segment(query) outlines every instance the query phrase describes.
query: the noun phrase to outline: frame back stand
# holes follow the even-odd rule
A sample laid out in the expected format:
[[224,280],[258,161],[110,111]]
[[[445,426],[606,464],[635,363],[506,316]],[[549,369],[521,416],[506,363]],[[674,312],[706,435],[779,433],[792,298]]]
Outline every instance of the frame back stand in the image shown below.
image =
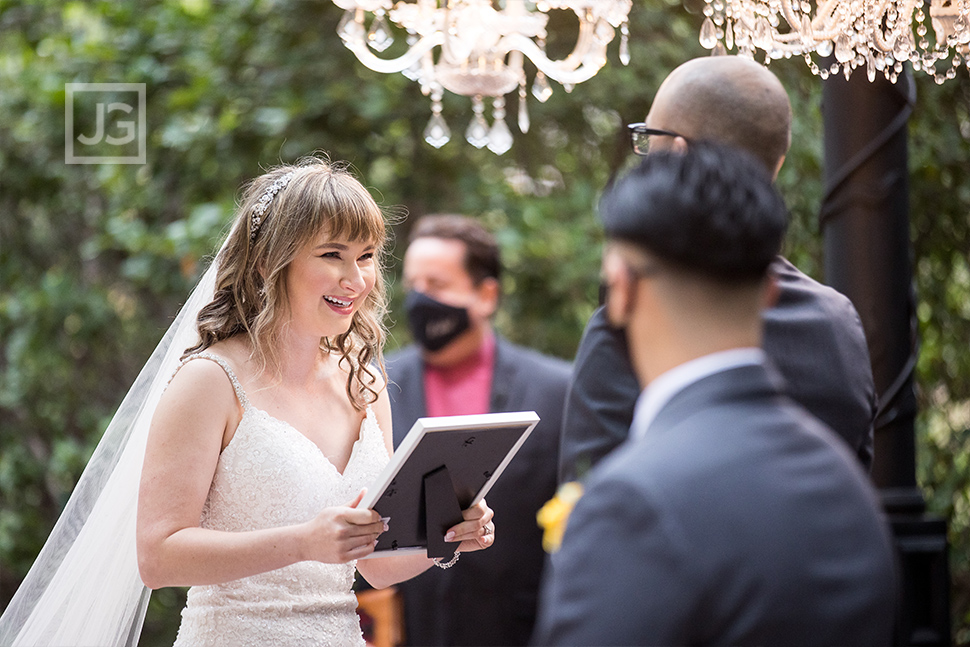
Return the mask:
[[450,558],[460,542],[444,542],[444,536],[447,530],[463,520],[462,510],[447,466],[443,465],[423,476],[423,486],[424,512],[426,521],[427,555],[431,558]]

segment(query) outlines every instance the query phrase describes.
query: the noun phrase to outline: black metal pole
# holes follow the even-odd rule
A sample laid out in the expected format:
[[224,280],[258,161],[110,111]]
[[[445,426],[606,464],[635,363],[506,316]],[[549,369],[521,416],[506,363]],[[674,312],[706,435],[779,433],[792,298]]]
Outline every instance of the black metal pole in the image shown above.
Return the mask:
[[925,503],[915,478],[915,420],[917,409],[913,376],[918,350],[909,225],[909,188],[907,162],[907,122],[915,103],[915,86],[908,70],[893,84],[880,75],[870,83],[862,69],[848,80],[836,75],[823,82],[823,108],[826,193],[820,215],[825,247],[826,281],[854,301],[867,335],[879,405],[875,429],[873,476],[893,528],[900,559],[901,600],[897,626],[896,645],[950,645],[949,608],[949,580],[945,521],[925,514]]

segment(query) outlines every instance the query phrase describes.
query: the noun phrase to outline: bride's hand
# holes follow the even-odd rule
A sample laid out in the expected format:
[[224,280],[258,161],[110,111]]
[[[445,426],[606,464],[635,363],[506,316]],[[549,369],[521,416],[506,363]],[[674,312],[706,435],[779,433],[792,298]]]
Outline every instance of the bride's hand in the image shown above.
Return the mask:
[[444,537],[446,542],[461,541],[457,552],[468,552],[485,549],[493,544],[495,536],[495,526],[492,520],[494,514],[483,499],[476,505],[466,509],[462,513],[464,521],[450,528]]
[[361,558],[373,552],[378,536],[386,529],[377,512],[373,510],[356,508],[367,489],[360,492],[353,500],[345,505],[326,508],[307,524],[309,533],[305,558],[326,563],[344,563]]

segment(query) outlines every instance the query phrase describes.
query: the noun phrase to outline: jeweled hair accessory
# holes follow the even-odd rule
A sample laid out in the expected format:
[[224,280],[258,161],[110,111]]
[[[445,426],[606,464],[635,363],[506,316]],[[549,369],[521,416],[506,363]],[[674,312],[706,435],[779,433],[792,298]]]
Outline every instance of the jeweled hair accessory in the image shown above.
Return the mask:
[[291,171],[277,179],[273,183],[261,196],[254,207],[253,212],[251,228],[251,242],[255,240],[262,222],[262,218],[275,196],[290,182],[295,172]]

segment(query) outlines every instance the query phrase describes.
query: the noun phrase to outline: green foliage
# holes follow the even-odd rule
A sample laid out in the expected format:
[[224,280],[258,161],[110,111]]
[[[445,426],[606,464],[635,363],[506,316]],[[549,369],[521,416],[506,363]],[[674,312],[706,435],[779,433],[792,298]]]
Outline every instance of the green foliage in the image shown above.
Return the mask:
[[[396,229],[395,257],[400,258],[411,222],[427,212],[458,212],[476,215],[499,234],[507,270],[499,329],[515,341],[570,359],[598,294],[601,235],[595,214],[598,195],[612,173],[631,163],[623,124],[643,120],[659,83],[676,64],[705,53],[696,42],[701,19],[697,0],[641,0],[631,11],[631,66],[619,65],[614,44],[606,68],[568,94],[557,85],[549,102],[529,101],[531,127],[502,158],[470,146],[461,137],[471,113],[469,99],[447,95],[443,106],[453,140],[437,151],[421,140],[431,104],[403,75],[380,75],[361,66],[334,33],[342,12],[328,0],[127,0],[0,0],[0,183],[0,573],[0,606],[4,605],[31,563],[113,411],[207,262],[231,217],[239,185],[269,166],[320,150],[351,163],[387,210],[411,212]],[[921,399],[919,477],[932,509],[950,519],[956,618],[962,642],[970,625],[970,396],[968,228],[970,116],[966,73],[941,87],[921,79],[918,108],[911,124],[911,196],[922,353],[918,369]],[[65,165],[64,160],[66,82],[145,82],[147,90],[147,165]],[[822,191],[820,84],[799,60],[772,63],[791,97],[795,114],[792,150],[777,182],[792,208],[792,224],[785,253],[810,274],[821,278],[822,258],[817,218]],[[171,644],[183,593],[172,589],[154,594],[142,644]],[[407,341],[407,334],[393,308],[391,348]],[[549,48],[564,47],[569,37],[550,38]],[[510,126],[518,104],[509,97]],[[392,280],[401,270],[391,262]]]
[[970,139],[970,78],[965,73],[939,87],[927,79],[920,79],[917,110],[910,124],[911,214],[921,347],[918,365],[919,402],[917,475],[931,510],[949,520],[950,558],[953,581],[954,639],[957,644],[970,644],[970,354],[967,350],[970,337]]

